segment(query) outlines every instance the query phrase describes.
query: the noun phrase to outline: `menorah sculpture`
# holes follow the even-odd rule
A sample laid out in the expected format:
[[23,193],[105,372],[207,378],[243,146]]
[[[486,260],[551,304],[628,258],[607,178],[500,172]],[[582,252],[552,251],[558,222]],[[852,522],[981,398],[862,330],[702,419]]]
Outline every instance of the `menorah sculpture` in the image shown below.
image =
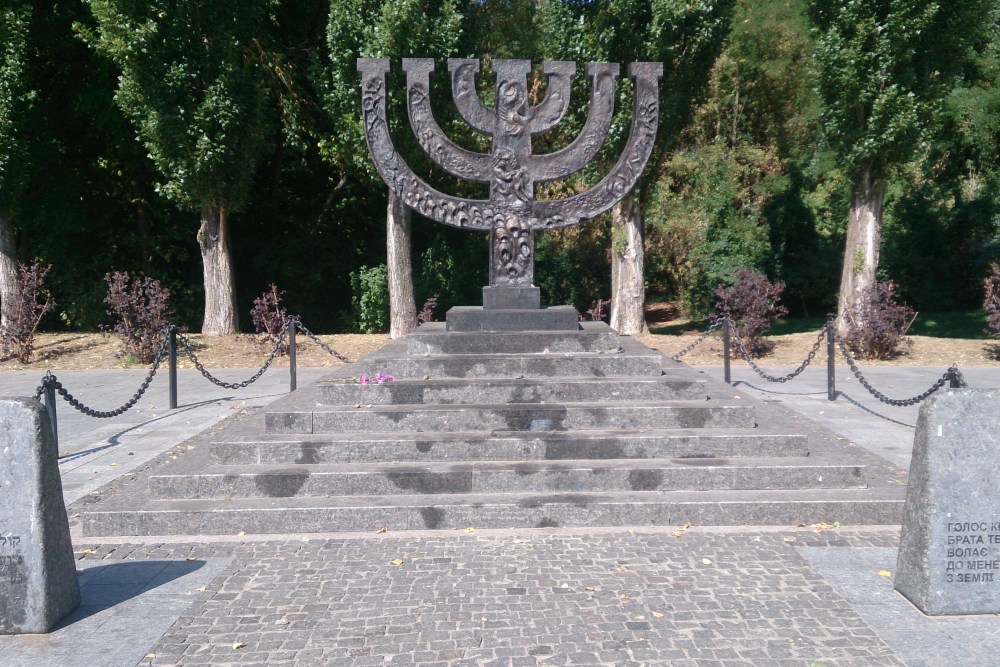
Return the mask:
[[533,155],[531,138],[555,127],[568,110],[571,78],[576,72],[575,62],[544,61],[543,72],[547,77],[546,95],[538,105],[529,105],[527,82],[531,61],[494,59],[496,101],[493,110],[485,106],[478,96],[475,79],[481,68],[478,60],[449,59],[453,98],[462,117],[474,130],[492,136],[491,154],[471,152],[451,142],[435,120],[430,105],[430,73],[435,69],[432,58],[403,58],[403,68],[407,75],[407,102],[411,126],[421,146],[436,164],[457,178],[490,184],[489,200],[459,198],[436,191],[412,171],[396,151],[390,135],[386,109],[386,77],[390,70],[389,59],[358,59],[362,82],[363,117],[366,140],[378,171],[391,190],[410,208],[442,224],[491,232],[490,286],[484,289],[484,309],[540,309],[540,294],[534,283],[534,230],[553,229],[573,225],[608,211],[635,186],[647,163],[654,143],[659,111],[658,85],[663,63],[635,62],[627,70],[634,83],[634,105],[631,132],[623,152],[614,167],[595,187],[562,199],[535,201],[534,184],[562,179],[584,168],[602,148],[611,124],[619,66],[612,63],[587,63],[586,71],[592,93],[587,119],[580,135],[565,148],[549,154]]

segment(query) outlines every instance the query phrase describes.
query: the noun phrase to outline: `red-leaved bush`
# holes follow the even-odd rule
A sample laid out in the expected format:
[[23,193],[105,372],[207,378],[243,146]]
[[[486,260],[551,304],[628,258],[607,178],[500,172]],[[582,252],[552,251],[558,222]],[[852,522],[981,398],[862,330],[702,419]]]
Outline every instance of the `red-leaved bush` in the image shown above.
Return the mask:
[[740,268],[733,273],[734,282],[730,287],[720,283],[714,291],[716,296],[715,313],[711,318],[715,321],[727,316],[734,321],[734,334],[750,354],[760,356],[770,353],[774,347],[774,343],[764,338],[763,333],[771,324],[773,319],[787,314],[787,309],[779,304],[780,298],[785,286],[784,282],[771,283],[767,276],[748,268]]

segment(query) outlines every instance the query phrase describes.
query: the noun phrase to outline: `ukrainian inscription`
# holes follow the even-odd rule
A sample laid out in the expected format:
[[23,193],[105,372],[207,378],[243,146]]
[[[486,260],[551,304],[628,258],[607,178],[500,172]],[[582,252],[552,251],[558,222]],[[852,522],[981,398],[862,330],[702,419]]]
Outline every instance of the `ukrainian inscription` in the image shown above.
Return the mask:
[[946,530],[945,579],[945,583],[994,583],[996,574],[1000,569],[1000,533],[1000,521],[992,522],[969,522],[948,522]]
[[933,396],[922,406],[918,421],[911,466],[894,587],[929,615],[955,614],[1000,613],[1000,470],[996,464],[1000,456],[1000,435],[996,426],[996,415],[1000,413],[1000,390],[949,390]]

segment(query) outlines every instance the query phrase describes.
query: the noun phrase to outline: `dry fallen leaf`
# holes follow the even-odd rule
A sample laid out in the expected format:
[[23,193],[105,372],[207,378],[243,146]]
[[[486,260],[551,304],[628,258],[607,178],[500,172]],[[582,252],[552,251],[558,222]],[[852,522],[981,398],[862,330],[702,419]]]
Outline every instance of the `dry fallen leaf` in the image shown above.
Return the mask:
[[275,621],[276,626],[277,625],[286,625],[290,622],[286,619],[279,619]]
[[399,566],[399,565],[403,564],[404,560],[396,558],[398,559],[392,559],[391,564]]
[[144,656],[144,659],[154,659],[156,658],[156,654],[154,653],[149,653]]
[[682,537],[691,526],[691,522],[687,522],[681,526],[675,531],[671,535],[676,538]]
[[389,532],[389,526],[385,525],[383,526],[377,530],[377,534],[383,534]]
[[207,586],[202,586],[197,589],[198,592],[204,592],[207,590]]
[[655,618],[661,618],[665,615],[663,613],[655,611],[650,611],[651,615]]
[[245,536],[245,531],[239,531],[237,534],[237,536]]
[[85,554],[95,554],[96,552],[96,550],[92,549],[84,549],[83,552]]
[[701,560],[702,564],[707,565],[709,565],[713,563],[712,559],[706,558],[702,558]]
[[233,643],[232,646],[233,650],[245,648],[246,644],[238,641]]
[[475,532],[476,529],[473,527],[467,527],[465,530],[465,532],[470,533]]
[[892,576],[891,572],[890,572],[886,570],[879,570],[878,574],[883,577],[890,577]]

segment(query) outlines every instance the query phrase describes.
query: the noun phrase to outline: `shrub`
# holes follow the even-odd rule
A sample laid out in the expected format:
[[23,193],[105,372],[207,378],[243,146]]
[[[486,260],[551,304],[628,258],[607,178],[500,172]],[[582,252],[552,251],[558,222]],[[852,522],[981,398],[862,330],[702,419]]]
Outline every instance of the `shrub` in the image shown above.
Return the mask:
[[389,307],[388,276],[387,268],[385,264],[373,267],[361,266],[359,270],[350,274],[352,290],[352,305],[357,329],[363,333],[380,333],[388,331],[390,311]]
[[[278,342],[290,318],[286,309],[281,304],[286,290],[281,290],[272,282],[267,291],[253,300],[253,307],[250,312],[253,325],[257,333],[262,335],[258,343],[269,352]],[[286,354],[288,350],[287,336],[285,340],[276,352],[280,355]]]
[[726,316],[734,320],[734,334],[750,354],[757,356],[769,354],[773,349],[774,343],[764,338],[763,333],[771,324],[772,318],[785,316],[788,309],[778,304],[785,286],[783,282],[771,283],[765,275],[747,268],[739,268],[733,274],[734,282],[730,287],[720,283],[714,290],[716,298],[714,321]]
[[34,335],[42,318],[56,306],[44,285],[45,279],[52,268],[51,264],[43,267],[39,259],[35,259],[31,265],[19,264],[18,280],[14,295],[7,303],[1,304],[7,321],[0,334],[0,340],[4,356],[15,356],[21,365],[29,363],[33,352]]
[[991,273],[984,281],[984,306],[987,316],[987,332],[994,336],[1000,336],[1000,265],[995,263],[991,265]]
[[169,323],[170,310],[169,306],[170,292],[155,279],[148,277],[131,279],[126,272],[115,272],[104,277],[109,289],[104,301],[108,307],[107,314],[116,320],[112,327],[102,326],[102,331],[117,336],[121,344],[117,357],[133,360],[143,364],[151,364],[162,342],[164,330]]
[[847,331],[842,333],[843,338],[848,347],[858,356],[865,359],[888,359],[900,353],[900,348],[911,343],[905,336],[915,318],[915,312],[904,304],[897,303],[896,284],[891,281],[876,281],[873,285],[862,293],[858,308],[846,314]]
[[426,300],[423,305],[421,310],[417,315],[417,323],[422,324],[433,321],[434,315],[434,311],[437,307],[437,295],[433,295]]
[[[587,316],[590,321],[605,321],[609,314],[605,309],[610,305],[610,300],[597,299],[586,312]],[[583,316],[579,317],[582,321]]]

